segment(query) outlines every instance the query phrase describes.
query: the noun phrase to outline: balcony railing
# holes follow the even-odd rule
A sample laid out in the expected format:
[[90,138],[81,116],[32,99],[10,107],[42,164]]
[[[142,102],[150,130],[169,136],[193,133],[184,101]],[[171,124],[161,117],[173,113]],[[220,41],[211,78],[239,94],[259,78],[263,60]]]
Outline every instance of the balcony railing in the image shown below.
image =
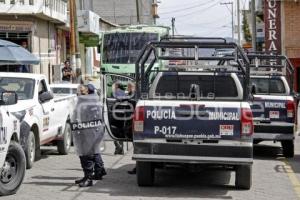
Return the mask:
[[45,19],[50,20],[56,23],[66,23],[67,21],[67,5],[66,1],[60,0],[0,0],[0,14],[13,15],[35,15],[38,17]]

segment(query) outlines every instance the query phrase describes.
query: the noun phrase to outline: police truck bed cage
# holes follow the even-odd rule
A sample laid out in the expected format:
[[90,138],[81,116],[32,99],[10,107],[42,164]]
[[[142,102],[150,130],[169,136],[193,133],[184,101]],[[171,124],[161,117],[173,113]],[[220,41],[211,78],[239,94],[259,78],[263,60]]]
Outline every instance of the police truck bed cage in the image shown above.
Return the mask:
[[[251,52],[246,54],[250,62],[250,74],[253,75],[267,75],[271,76],[278,75],[286,76],[290,83],[291,88],[293,88],[294,82],[293,80],[294,76],[294,68],[292,64],[288,58],[286,56],[282,55],[275,55],[269,54],[262,52],[254,52],[256,53]],[[256,70],[251,70],[253,69],[258,69]]]
[[[233,61],[237,63],[236,65],[230,65],[231,68],[236,66],[237,70],[236,73],[241,73],[245,80],[243,85],[244,89],[244,99],[248,98],[248,93],[249,91],[248,86],[250,74],[249,67],[249,61],[243,50],[235,43],[230,42],[226,42],[226,40],[219,41],[214,39],[211,42],[204,38],[199,39],[193,38],[197,41],[171,41],[149,42],[141,51],[136,62],[136,82],[137,98],[140,98],[140,95],[147,92],[147,87],[146,87],[149,82],[149,77],[152,71],[158,72],[164,70],[153,69],[154,64],[158,61],[165,60],[192,60],[196,62],[205,61]],[[212,55],[203,57],[199,56],[199,49],[231,49],[234,51],[233,56],[219,57]],[[158,51],[166,51],[166,49],[194,49],[194,56],[179,56],[159,55]],[[207,70],[210,66],[206,64],[203,68],[202,72],[212,72]],[[194,71],[199,73],[198,69],[202,66],[194,66],[195,70]],[[219,70],[214,72],[215,76]],[[193,65],[188,67],[193,68]],[[226,68],[226,65],[221,67]],[[214,68],[215,64],[211,67]],[[189,70],[190,72],[194,70]]]

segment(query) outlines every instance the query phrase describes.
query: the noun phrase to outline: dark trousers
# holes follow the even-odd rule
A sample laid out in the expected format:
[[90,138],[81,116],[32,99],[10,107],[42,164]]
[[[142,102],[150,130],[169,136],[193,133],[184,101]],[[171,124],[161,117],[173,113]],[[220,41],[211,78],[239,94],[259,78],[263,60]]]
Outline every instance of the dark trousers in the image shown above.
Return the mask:
[[86,177],[91,178],[93,175],[93,173],[98,174],[96,173],[101,173],[101,172],[103,168],[103,162],[102,158],[100,154],[93,154],[95,155],[90,155],[82,156],[78,157],[80,158],[81,166],[83,170],[85,178]]

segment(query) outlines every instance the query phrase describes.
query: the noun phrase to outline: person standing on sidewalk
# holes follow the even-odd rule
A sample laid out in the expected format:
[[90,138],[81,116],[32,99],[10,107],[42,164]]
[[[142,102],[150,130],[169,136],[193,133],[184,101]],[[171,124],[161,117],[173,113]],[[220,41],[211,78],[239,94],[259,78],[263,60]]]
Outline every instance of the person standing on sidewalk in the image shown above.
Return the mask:
[[93,185],[93,179],[102,180],[102,176],[106,174],[101,156],[100,155],[100,143],[103,137],[104,133],[104,127],[102,123],[102,108],[100,104],[98,96],[91,91],[93,86],[88,86],[80,85],[80,90],[77,103],[72,117],[71,124],[74,145],[76,150],[77,155],[79,156],[82,168],[84,173],[84,177],[75,181],[75,183],[79,185],[79,187],[88,187]]

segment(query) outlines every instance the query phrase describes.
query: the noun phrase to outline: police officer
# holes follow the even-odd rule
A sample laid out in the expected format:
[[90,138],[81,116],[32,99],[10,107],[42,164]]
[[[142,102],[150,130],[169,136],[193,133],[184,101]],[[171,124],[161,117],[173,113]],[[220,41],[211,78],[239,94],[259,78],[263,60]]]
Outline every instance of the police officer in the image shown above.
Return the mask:
[[94,94],[94,86],[86,86],[80,85],[80,93],[72,118],[72,126],[73,140],[76,151],[80,159],[81,165],[84,173],[84,177],[74,182],[81,187],[88,187],[93,185],[93,179],[100,180],[106,173],[103,166],[103,162],[100,153],[100,143],[103,137],[104,131],[104,127],[102,124],[101,114],[102,110],[100,105],[98,96]]

